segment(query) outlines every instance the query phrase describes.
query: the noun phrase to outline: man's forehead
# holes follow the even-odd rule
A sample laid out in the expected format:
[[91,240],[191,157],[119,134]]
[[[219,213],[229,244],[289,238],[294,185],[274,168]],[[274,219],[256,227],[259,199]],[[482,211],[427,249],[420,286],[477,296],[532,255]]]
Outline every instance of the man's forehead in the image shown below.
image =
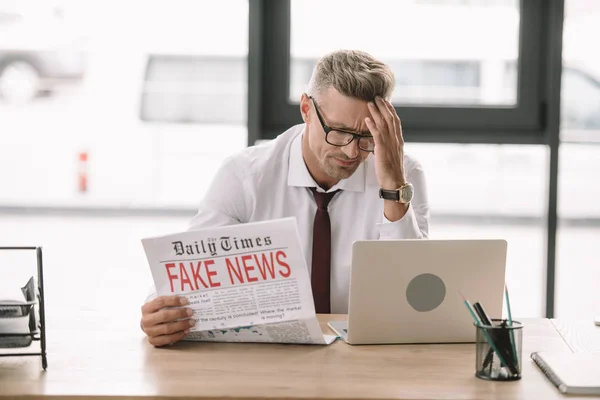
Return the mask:
[[[333,128],[337,128],[354,132],[366,135],[371,135],[364,122],[364,118],[370,115],[366,102],[354,98],[353,101],[348,101],[344,99],[328,98],[330,99],[324,99],[318,102],[318,106],[322,113],[326,115],[327,125]],[[361,132],[357,132],[357,122],[360,124]]]

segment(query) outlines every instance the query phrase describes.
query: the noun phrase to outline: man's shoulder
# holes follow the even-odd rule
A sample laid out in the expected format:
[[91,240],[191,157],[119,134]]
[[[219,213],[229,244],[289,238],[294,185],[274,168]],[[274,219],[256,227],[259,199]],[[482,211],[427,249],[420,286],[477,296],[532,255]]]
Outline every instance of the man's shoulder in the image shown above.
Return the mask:
[[238,173],[243,176],[253,175],[257,173],[262,173],[266,170],[271,170],[278,167],[283,164],[287,166],[287,162],[289,159],[290,148],[294,138],[302,132],[304,125],[300,124],[292,127],[278,136],[274,139],[250,146],[235,154],[227,158],[224,163],[227,168],[235,168]]

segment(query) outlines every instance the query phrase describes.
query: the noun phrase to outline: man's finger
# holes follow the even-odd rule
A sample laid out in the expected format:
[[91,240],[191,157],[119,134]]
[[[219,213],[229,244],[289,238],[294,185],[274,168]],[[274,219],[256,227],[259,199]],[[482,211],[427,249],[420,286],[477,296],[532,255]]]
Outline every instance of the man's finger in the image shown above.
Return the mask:
[[379,110],[389,129],[390,133],[395,135],[396,129],[394,122],[394,115],[396,111],[392,112],[387,105],[387,101],[382,98],[377,96],[375,100]]
[[392,103],[386,100],[385,103],[387,107],[393,115],[395,128],[396,135],[400,144],[404,144],[402,129],[401,125],[401,121]]
[[147,327],[146,330],[147,335],[151,337],[156,336],[171,335],[191,328],[191,326],[195,325],[195,320],[191,319],[187,320],[160,324]]
[[392,103],[386,100],[384,101],[385,105],[388,110],[393,117],[395,121],[398,120],[399,120],[399,118],[394,107]]
[[179,307],[183,305],[187,305],[188,303],[187,299],[182,296],[160,296],[147,303],[142,306],[142,314],[144,315],[156,312],[166,307]]
[[142,317],[142,322],[143,326],[148,327],[164,323],[173,322],[177,320],[189,318],[193,316],[193,310],[189,308],[180,308],[178,309],[163,309],[151,314],[148,314]]
[[[368,108],[371,114],[371,120],[373,121],[377,128],[379,132],[383,134],[383,130],[387,128],[387,123],[381,114],[374,102],[369,102],[368,104]],[[382,140],[386,140],[383,137]]]
[[365,122],[372,136],[376,147],[381,141],[381,133],[371,118],[367,117],[366,116],[365,121]]
[[173,344],[179,341],[189,334],[189,329],[184,331],[173,334],[157,336],[153,337],[148,337],[148,342],[154,346],[159,347]]

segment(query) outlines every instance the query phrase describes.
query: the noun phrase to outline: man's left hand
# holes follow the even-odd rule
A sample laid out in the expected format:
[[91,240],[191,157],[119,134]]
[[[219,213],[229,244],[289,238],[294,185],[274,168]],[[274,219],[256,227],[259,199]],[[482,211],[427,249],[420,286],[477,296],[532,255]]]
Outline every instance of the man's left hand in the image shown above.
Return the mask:
[[378,96],[374,102],[369,102],[368,105],[371,117],[365,118],[365,122],[375,141],[374,160],[376,174],[381,188],[388,190],[395,190],[401,187],[406,182],[405,178],[403,161],[404,143],[400,120],[392,104]]

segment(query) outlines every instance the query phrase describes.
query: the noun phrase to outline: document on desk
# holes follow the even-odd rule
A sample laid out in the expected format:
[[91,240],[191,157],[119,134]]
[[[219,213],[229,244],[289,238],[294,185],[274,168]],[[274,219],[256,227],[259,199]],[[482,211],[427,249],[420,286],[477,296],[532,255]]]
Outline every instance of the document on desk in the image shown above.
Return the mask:
[[309,274],[302,251],[295,218],[284,218],[275,220],[184,232],[142,239],[142,243],[147,257],[158,295],[181,295],[187,298],[196,323],[185,340],[229,342],[247,342],[329,344],[335,340],[335,336],[323,335],[315,313]]

